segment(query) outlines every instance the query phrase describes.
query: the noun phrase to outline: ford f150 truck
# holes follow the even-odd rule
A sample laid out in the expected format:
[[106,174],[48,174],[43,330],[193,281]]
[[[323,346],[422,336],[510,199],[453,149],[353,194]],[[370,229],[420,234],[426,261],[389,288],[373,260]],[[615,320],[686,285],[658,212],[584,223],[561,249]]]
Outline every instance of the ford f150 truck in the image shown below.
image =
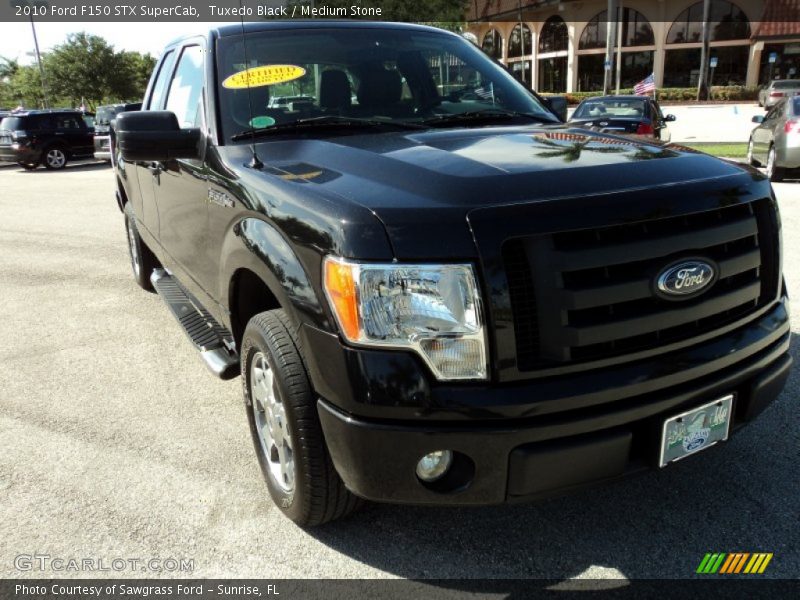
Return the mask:
[[[399,503],[477,505],[541,498],[673,463],[724,441],[777,398],[790,372],[788,302],[781,270],[779,211],[769,181],[754,169],[648,139],[587,131],[564,124],[553,103],[524,88],[501,66],[458,35],[423,26],[384,23],[293,21],[224,26],[169,44],[156,66],[140,112],[122,113],[115,122],[117,201],[125,217],[133,273],[139,286],[160,293],[211,371],[224,379],[240,374],[253,442],[270,494],[281,511],[300,525],[317,525],[348,514],[364,499]],[[302,103],[277,104],[270,97],[304,96]],[[212,425],[205,443],[214,444]]]

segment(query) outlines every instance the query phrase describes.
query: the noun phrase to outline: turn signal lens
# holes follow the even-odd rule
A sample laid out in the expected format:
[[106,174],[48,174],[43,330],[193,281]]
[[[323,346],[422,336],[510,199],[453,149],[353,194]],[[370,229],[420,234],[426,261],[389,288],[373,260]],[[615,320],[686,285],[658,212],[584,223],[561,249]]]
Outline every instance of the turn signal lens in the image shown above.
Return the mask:
[[357,340],[360,336],[360,328],[358,314],[358,301],[356,281],[358,266],[354,264],[341,262],[331,259],[327,259],[324,264],[325,284],[325,290],[343,333],[350,340]]

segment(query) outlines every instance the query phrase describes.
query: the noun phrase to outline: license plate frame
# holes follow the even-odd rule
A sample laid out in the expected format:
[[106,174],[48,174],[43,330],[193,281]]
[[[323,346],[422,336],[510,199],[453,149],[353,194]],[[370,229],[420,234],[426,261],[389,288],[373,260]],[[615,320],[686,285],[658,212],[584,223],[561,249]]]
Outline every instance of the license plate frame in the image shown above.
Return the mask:
[[732,409],[734,394],[728,394],[687,411],[665,419],[662,425],[660,445],[659,466],[661,468],[702,451],[728,439],[730,432]]

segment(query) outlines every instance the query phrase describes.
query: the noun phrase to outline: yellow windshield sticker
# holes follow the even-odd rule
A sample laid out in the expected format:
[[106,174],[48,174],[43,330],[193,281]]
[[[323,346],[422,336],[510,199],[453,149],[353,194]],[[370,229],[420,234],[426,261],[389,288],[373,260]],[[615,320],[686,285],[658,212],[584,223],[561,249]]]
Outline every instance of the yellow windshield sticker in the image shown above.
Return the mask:
[[276,64],[253,67],[233,74],[225,79],[222,83],[223,87],[229,89],[244,89],[248,87],[259,87],[273,85],[288,82],[302,77],[307,72],[304,68],[294,65],[280,65]]

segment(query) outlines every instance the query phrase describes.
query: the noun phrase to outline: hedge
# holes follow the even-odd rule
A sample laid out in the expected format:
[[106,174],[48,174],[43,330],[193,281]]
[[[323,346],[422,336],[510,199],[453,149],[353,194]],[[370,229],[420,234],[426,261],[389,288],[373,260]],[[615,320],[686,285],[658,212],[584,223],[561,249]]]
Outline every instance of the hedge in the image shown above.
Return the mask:
[[[710,96],[710,101],[757,101],[759,88],[755,87],[736,86],[712,86]],[[697,88],[662,88],[657,90],[657,98],[660,102],[669,101],[696,101],[697,93]],[[601,96],[601,91],[594,92],[571,92],[566,94],[568,104],[575,105],[579,103],[585,98]],[[634,93],[632,88],[620,89],[620,94],[626,95]],[[542,96],[564,95],[562,94],[550,94],[546,93]]]

